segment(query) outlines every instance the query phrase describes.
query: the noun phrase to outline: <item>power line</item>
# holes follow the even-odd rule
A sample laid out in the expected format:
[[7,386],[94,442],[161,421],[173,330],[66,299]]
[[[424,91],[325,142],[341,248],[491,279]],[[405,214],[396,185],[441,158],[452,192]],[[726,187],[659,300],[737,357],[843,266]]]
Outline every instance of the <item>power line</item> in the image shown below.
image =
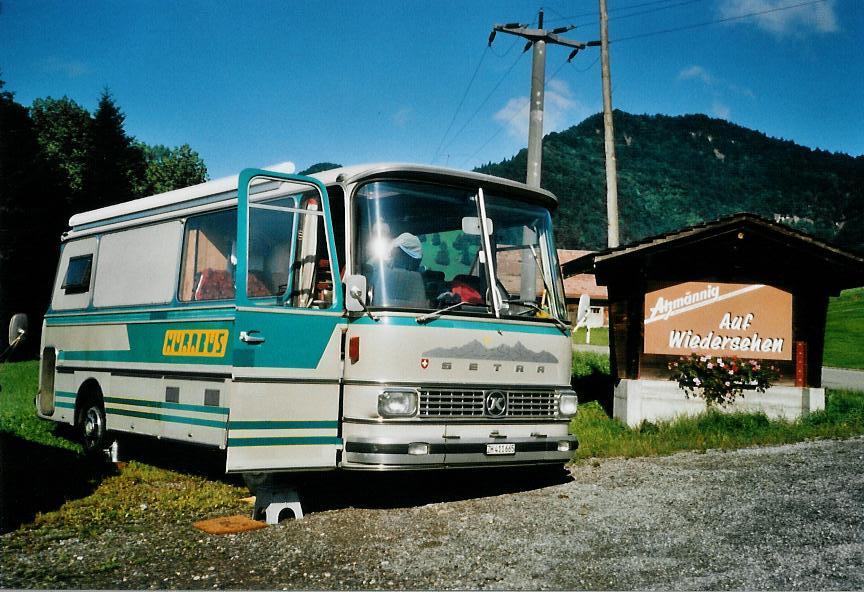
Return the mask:
[[[457,168],[462,168],[482,151],[487,146],[517,117],[525,113],[521,109],[514,112],[514,114],[508,119],[479,147],[459,164]],[[567,60],[560,65],[547,80],[544,87],[548,87],[549,83],[555,80],[560,71],[569,63],[572,67],[572,61]],[[599,55],[588,69],[581,71],[577,69],[580,72],[585,72],[596,64],[599,59]]]
[[490,48],[487,46],[484,50],[478,63],[462,96],[450,122],[446,129],[432,158],[432,164],[436,161],[443,145],[452,127],[455,122],[460,111],[471,88]]
[[453,136],[443,149],[446,150],[474,119],[479,113],[491,97],[513,70],[525,54],[521,53],[495,85],[468,119]]
[[590,65],[583,69],[577,68],[571,60],[570,64],[572,69],[579,73],[585,73],[592,69],[600,60],[600,56],[598,56]]
[[[436,162],[449,132],[453,125],[484,60],[487,52],[490,51],[495,55],[500,58],[506,57],[518,43],[518,37],[513,42],[502,55],[495,52],[490,42],[484,52],[478,65],[473,74],[466,90],[440,143],[433,156],[432,163]],[[512,71],[521,59],[521,54],[497,83],[475,111],[444,147],[444,149],[448,148],[462,132],[473,120],[498,88]]]
[[[638,16],[642,16],[655,13],[674,8],[678,8],[684,6],[700,2],[704,2],[706,0],[685,0],[645,10],[634,12],[627,14],[622,14],[608,18],[609,21],[616,20],[621,20]],[[600,21],[596,17],[591,20],[574,23],[576,28],[583,27],[590,25],[598,25]],[[664,0],[664,2],[668,2],[670,0]],[[629,8],[635,8],[635,6]]]
[[[624,11],[636,8],[641,8],[647,6],[652,6],[671,2],[674,0],[651,0],[653,1],[639,3],[615,8],[607,10],[609,13]],[[597,11],[590,12],[565,17],[561,17],[554,19],[548,19],[549,22],[572,21],[576,19],[588,17],[597,16]],[[661,10],[666,7],[662,7],[657,10]]]
[[689,30],[722,23],[783,11],[826,2],[828,0],[811,0],[806,2],[780,7],[738,15],[677,27],[623,37],[612,40],[609,43],[614,43],[682,31]]

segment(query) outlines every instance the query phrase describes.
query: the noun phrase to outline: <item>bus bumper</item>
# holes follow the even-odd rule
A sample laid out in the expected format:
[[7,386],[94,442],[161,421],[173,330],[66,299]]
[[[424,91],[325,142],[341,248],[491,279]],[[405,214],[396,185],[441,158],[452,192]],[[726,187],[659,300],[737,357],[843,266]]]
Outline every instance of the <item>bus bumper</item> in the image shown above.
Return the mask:
[[388,424],[368,425],[353,425],[346,423],[341,467],[347,469],[372,469],[385,470],[515,465],[563,464],[569,461],[578,446],[578,440],[566,432],[567,424],[521,426],[507,425],[484,425],[432,426],[415,424],[398,426]]

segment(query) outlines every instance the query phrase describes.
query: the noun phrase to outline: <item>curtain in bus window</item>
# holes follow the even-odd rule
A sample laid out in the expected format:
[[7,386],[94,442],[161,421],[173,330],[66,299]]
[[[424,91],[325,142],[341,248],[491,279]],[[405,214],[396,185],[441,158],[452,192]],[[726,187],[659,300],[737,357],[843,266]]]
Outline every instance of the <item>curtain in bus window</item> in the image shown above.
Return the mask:
[[236,210],[209,213],[189,218],[186,225],[178,299],[182,301],[197,301],[233,299],[235,294],[236,238]]

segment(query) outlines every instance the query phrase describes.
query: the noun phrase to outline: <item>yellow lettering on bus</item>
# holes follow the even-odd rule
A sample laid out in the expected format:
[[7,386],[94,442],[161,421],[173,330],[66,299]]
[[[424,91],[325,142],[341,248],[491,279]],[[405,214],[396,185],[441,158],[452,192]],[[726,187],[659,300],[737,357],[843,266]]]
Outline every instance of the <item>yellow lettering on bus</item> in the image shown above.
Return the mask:
[[225,329],[209,330],[182,330],[170,329],[165,332],[162,352],[163,356],[222,357],[226,354],[229,330]]

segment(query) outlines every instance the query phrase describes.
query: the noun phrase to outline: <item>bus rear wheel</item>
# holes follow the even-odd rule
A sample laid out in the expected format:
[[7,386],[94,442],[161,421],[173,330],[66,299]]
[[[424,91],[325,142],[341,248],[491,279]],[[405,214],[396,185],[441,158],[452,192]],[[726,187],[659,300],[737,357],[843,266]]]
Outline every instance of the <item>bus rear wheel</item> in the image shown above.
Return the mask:
[[101,401],[91,399],[85,403],[79,416],[79,422],[78,431],[85,454],[91,455],[100,451],[106,447],[106,424],[104,408]]

